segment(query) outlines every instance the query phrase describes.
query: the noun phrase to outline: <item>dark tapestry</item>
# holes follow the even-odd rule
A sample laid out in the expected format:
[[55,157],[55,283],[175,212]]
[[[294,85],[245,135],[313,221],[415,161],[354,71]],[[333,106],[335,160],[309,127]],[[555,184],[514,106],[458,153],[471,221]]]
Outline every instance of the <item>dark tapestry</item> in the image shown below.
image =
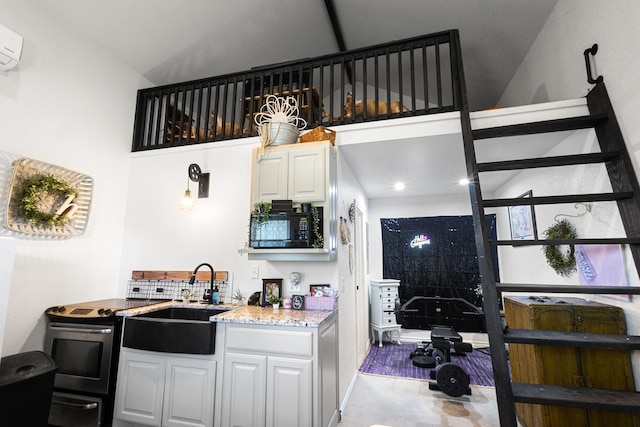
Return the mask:
[[[400,300],[403,304],[415,296],[462,298],[475,306],[482,307],[482,298],[474,228],[471,216],[442,216],[434,217],[381,219],[383,252],[383,278],[399,279],[401,283],[399,290]],[[486,216],[490,239],[496,239],[496,214]],[[497,262],[497,249],[493,245],[492,252],[496,281],[499,281]]]

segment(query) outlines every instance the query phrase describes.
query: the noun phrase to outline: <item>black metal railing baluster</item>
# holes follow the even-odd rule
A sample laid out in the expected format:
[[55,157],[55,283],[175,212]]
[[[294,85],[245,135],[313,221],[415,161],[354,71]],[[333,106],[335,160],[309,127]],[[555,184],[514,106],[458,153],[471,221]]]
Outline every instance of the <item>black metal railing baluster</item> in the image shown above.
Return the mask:
[[379,59],[379,54],[377,50],[374,54],[374,91],[375,89],[374,100],[376,107],[379,103],[379,62],[378,57]]
[[[398,51],[398,92],[399,102],[401,106],[403,103],[403,74],[402,55],[403,51],[399,46]],[[391,113],[391,104],[388,104],[388,112]],[[400,112],[402,109],[400,106]]]
[[[415,50],[412,46],[409,52],[410,56],[410,82],[411,104],[411,111],[416,111],[416,104],[415,81],[415,65],[414,50]],[[402,111],[402,107],[403,103],[401,103],[401,113]]]
[[391,60],[390,55],[390,51],[388,47],[385,52],[386,66],[386,93],[387,105],[391,105],[391,80],[389,77],[391,74],[391,68],[390,64]]
[[215,95],[214,100],[215,98],[214,106],[215,104],[215,109],[214,113],[215,117],[212,124],[212,140],[215,140],[220,133],[218,127],[218,122],[219,124],[221,119],[220,114],[220,82],[218,81],[215,87]]

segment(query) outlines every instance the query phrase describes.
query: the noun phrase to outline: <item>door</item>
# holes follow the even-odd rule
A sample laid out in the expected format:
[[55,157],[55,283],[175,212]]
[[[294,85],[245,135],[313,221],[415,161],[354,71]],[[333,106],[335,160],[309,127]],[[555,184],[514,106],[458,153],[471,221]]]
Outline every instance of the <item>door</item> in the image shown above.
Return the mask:
[[115,409],[114,417],[118,419],[148,425],[161,426],[164,388],[165,364],[165,358],[132,352],[122,349],[119,364],[119,377],[117,383]]
[[277,149],[271,149],[257,150],[252,151],[254,157],[253,170],[253,204],[262,201],[271,203],[272,200],[279,200],[288,199],[288,178],[289,158],[287,150]]
[[225,353],[222,404],[222,425],[238,427],[264,427],[265,423],[266,385],[266,356],[249,355],[234,353]]
[[326,174],[325,160],[328,150],[328,146],[318,146],[312,145],[293,148],[289,151],[289,167],[288,190],[288,198],[293,200],[293,202],[322,202],[325,200]]
[[97,324],[88,324],[57,322],[50,322],[48,326],[45,341],[45,352],[51,355],[58,367],[54,384],[56,388],[85,393],[87,392],[105,395],[109,392],[111,373],[111,361],[114,344],[115,323]]
[[366,255],[367,251],[364,219],[362,212],[356,204],[355,208],[354,231],[354,278],[356,289],[355,295],[356,313],[356,358],[357,366],[360,366],[366,356],[370,342],[369,338],[368,299],[368,288],[366,285]]
[[212,360],[201,360],[182,358],[172,358],[167,363],[165,379],[163,414],[163,426],[170,427],[204,427],[213,425],[213,417],[216,362]]
[[287,358],[269,357],[267,363],[267,384],[266,427],[311,427],[313,410],[312,397],[312,361]]

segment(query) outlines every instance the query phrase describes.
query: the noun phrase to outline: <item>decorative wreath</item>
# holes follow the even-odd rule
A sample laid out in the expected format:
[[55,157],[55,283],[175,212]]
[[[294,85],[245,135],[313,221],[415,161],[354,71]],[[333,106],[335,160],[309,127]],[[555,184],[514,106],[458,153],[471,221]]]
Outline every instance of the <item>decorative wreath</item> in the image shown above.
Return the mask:
[[40,208],[43,204],[46,197],[51,197],[55,198],[62,197],[66,198],[72,195],[77,195],[77,191],[68,184],[52,175],[44,175],[38,174],[24,180],[16,194],[17,202],[17,213],[19,217],[31,223],[48,228],[55,226],[60,226],[65,224],[68,218],[64,213],[60,214],[41,211]]
[[[564,252],[560,250],[559,246],[553,245],[548,245],[543,248],[544,253],[548,264],[556,273],[564,277],[568,277],[577,270],[576,265],[576,261],[574,255],[574,246],[569,244],[569,250]],[[574,226],[568,220],[564,219],[557,222],[552,226],[547,229],[544,233],[546,239],[575,239],[577,236]]]

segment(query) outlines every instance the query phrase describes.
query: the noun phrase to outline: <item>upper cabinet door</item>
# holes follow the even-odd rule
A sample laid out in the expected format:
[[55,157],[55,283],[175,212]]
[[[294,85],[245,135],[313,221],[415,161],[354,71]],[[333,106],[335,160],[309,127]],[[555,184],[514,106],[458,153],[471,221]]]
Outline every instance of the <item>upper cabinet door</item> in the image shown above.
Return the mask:
[[289,198],[294,202],[324,202],[325,198],[325,188],[327,185],[326,176],[325,153],[329,148],[325,146],[303,146],[290,150],[289,155],[289,173],[288,182]]
[[286,150],[262,150],[259,152],[254,151],[254,160],[257,156],[253,166],[253,203],[263,201],[270,202],[273,200],[284,200],[288,199],[288,153]]
[[273,200],[286,200],[291,199],[294,203],[305,202],[311,202],[324,203],[328,184],[327,159],[328,145],[310,144],[282,146],[260,150],[254,150],[253,179],[253,203],[264,201],[269,202]]

